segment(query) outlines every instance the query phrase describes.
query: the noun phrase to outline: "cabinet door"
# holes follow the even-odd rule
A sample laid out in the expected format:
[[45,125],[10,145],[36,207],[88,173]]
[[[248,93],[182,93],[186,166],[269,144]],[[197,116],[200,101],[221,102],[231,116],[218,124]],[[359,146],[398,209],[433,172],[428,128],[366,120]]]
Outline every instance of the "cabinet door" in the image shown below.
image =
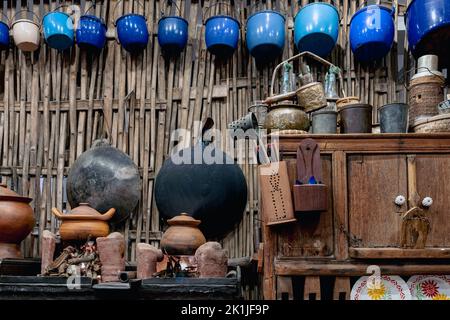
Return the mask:
[[[328,211],[323,212],[296,214],[297,222],[280,226],[278,228],[278,252],[285,257],[331,257],[334,251],[333,218],[332,187],[332,171],[331,156],[322,154],[321,159],[324,184],[328,186]],[[296,160],[291,159],[287,160],[289,176],[292,187],[297,178]]]
[[398,247],[400,239],[401,221],[401,215],[407,211],[407,205],[400,207],[394,204],[394,199],[399,195],[407,196],[407,168],[405,155],[350,155],[347,161],[348,187],[349,241],[350,247],[374,248],[379,247]]
[[426,210],[426,215],[429,219],[431,228],[427,238],[426,247],[450,247],[450,154],[444,155],[416,155],[417,189],[421,202],[424,197],[430,197],[434,200],[430,208]]

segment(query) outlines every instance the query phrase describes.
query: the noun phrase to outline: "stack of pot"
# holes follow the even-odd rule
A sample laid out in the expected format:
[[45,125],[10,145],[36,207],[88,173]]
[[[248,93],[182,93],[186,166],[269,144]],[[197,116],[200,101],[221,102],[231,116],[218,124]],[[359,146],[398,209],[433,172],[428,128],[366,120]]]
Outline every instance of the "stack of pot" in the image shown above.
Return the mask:
[[422,121],[434,116],[438,115],[438,105],[445,99],[444,94],[445,77],[438,69],[438,56],[434,55],[426,55],[418,58],[418,67],[417,72],[411,79],[409,91],[410,118],[412,122],[412,126],[415,127],[418,121]]

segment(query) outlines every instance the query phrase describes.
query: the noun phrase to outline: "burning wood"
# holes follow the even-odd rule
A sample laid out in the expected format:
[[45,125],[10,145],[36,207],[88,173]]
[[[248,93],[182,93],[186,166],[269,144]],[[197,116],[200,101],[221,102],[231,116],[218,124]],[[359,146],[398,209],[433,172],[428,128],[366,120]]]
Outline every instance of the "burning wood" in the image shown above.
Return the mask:
[[163,278],[186,277],[198,277],[196,264],[192,263],[191,259],[184,257],[180,257],[165,255],[164,260],[166,263],[166,268],[160,271],[153,274],[153,277]]
[[42,276],[53,276],[68,277],[75,274],[88,277],[95,279],[101,279],[101,265],[95,242],[95,241],[88,240],[85,244],[78,248],[75,246],[67,246],[60,255],[48,266]]

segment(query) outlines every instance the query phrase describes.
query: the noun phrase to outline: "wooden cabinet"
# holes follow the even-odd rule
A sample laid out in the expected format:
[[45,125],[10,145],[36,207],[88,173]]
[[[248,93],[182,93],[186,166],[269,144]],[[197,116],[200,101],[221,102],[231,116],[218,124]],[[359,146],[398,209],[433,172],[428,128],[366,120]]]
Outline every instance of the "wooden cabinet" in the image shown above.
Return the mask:
[[[450,273],[450,134],[429,135],[423,134],[379,134],[375,135],[338,135],[280,136],[280,148],[288,164],[290,181],[293,185],[296,176],[295,157],[299,141],[308,137],[315,139],[320,144],[324,181],[329,187],[329,208],[327,212],[296,215],[298,222],[274,228],[264,226],[264,296],[271,299],[281,296],[276,287],[288,289],[291,276],[306,276],[305,287],[317,286],[318,276],[338,276],[336,281],[348,289],[350,276],[361,276],[366,274],[366,267],[374,263],[379,264],[383,273],[407,275],[429,273]],[[424,249],[405,249],[401,247],[402,220],[406,212],[426,197],[432,197],[433,204],[422,211],[431,224]],[[407,201],[400,206],[395,203],[396,196],[403,196]]]

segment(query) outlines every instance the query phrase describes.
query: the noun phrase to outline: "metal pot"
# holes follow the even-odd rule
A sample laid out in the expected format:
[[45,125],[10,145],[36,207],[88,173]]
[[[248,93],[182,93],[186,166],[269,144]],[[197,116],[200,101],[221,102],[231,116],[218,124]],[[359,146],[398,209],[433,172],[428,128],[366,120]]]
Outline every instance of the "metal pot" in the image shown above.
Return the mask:
[[35,221],[32,207],[28,204],[33,200],[30,198],[21,196],[9,189],[5,184],[1,184],[0,187],[0,259],[11,258],[21,258],[20,244],[28,235],[34,227]]
[[269,112],[266,117],[265,126],[266,130],[299,130],[308,131],[310,126],[310,122],[308,117],[306,113],[297,105],[286,103],[281,103],[283,104],[278,104],[271,108]]
[[105,214],[102,214],[90,207],[88,203],[81,203],[78,207],[73,209],[69,214],[63,214],[58,208],[53,208],[52,212],[56,217],[62,221],[59,231],[62,240],[67,241],[85,241],[90,237],[94,238],[107,236],[109,233],[109,228],[108,221],[112,218],[116,211],[114,208],[109,209]]
[[182,213],[180,215],[168,220],[169,228],[164,232],[160,243],[162,252],[169,255],[194,255],[197,248],[206,243],[205,237],[198,227],[202,221],[193,218],[186,213]]
[[372,106],[367,104],[354,104],[352,105],[348,105],[340,109],[340,119],[341,133],[372,133]]

